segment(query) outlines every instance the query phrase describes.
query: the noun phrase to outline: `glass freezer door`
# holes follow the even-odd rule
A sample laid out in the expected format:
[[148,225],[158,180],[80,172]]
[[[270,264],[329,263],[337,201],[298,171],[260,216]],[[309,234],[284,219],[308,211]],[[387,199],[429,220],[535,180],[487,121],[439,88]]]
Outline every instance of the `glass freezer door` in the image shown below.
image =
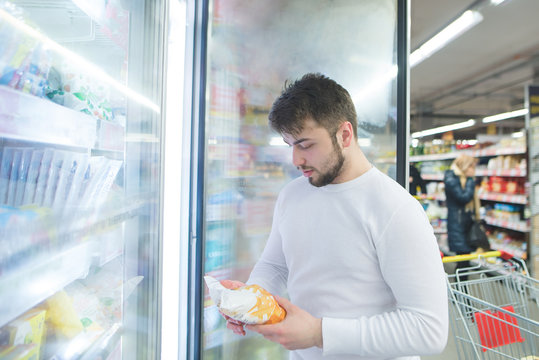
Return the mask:
[[161,142],[161,112],[163,31],[163,1],[82,0],[0,0],[0,359],[151,359],[159,356],[159,286]]
[[[252,268],[263,249],[270,230],[274,204],[279,190],[290,180],[302,174],[291,163],[291,151],[278,134],[272,133],[267,124],[270,107],[281,91],[286,80],[292,81],[309,72],[320,72],[334,79],[349,91],[357,107],[359,143],[365,154],[376,167],[395,178],[399,122],[397,122],[398,98],[397,76],[398,54],[406,54],[398,45],[398,19],[403,17],[399,10],[407,2],[394,0],[337,0],[261,1],[213,0],[208,2],[206,33],[201,36],[206,52],[202,66],[204,94],[200,99],[201,129],[199,154],[203,154],[203,187],[199,194],[199,205],[204,211],[198,221],[203,247],[203,259],[199,272],[220,279],[234,279],[246,281]],[[283,359],[288,356],[282,348],[253,333],[240,337],[227,330],[224,321],[199,277],[198,282],[204,294],[201,310],[200,352],[203,359]],[[400,125],[405,124],[406,118],[400,118]]]

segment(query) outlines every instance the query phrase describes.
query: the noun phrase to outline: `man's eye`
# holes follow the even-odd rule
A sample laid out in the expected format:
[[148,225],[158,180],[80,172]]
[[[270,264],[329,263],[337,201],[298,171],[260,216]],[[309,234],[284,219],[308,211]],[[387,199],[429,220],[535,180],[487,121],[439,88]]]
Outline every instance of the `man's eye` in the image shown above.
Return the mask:
[[312,147],[313,144],[299,144],[298,146],[302,149],[304,150],[309,148]]

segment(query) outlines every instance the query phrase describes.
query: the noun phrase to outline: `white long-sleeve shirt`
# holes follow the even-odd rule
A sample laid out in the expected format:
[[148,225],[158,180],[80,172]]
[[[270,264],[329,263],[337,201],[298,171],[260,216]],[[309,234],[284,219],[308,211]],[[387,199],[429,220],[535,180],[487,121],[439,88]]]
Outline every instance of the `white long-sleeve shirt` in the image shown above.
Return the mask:
[[256,283],[279,295],[286,289],[291,302],[322,320],[323,350],[315,347],[291,352],[291,359],[418,359],[417,355],[441,352],[446,344],[448,328],[447,292],[444,272],[433,230],[420,204],[392,179],[373,167],[368,172],[349,182],[318,187],[311,186],[306,178],[295,179],[282,190],[276,203],[271,234],[261,257],[253,269],[248,283]]

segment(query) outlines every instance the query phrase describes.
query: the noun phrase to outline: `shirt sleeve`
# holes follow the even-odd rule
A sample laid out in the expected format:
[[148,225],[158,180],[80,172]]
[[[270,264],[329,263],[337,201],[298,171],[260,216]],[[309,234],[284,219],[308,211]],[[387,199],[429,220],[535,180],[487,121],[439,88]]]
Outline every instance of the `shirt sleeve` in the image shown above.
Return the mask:
[[448,330],[448,309],[446,279],[436,240],[425,213],[417,201],[413,201],[397,210],[389,221],[387,226],[379,238],[374,240],[379,260],[379,265],[384,279],[395,297],[395,310],[371,316],[351,319],[323,318],[322,323],[324,355],[335,354],[356,354],[362,356],[379,357],[434,354],[443,351],[447,340]]
[[279,197],[276,204],[274,211],[271,230],[270,234],[262,254],[255,265],[246,284],[256,284],[261,286],[272,294],[283,295],[285,291],[288,274],[288,270],[284,254],[282,248],[282,239],[279,231],[278,220],[280,216],[280,201],[281,197]]

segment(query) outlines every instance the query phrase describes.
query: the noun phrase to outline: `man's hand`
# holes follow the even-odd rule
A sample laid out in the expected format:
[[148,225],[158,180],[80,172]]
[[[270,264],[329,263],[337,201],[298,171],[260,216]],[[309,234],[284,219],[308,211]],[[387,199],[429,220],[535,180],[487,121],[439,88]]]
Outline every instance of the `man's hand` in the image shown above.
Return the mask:
[[[245,336],[244,323],[233,319],[221,312],[221,315],[226,319],[227,323],[227,328],[231,330],[236,334]],[[235,289],[244,286],[245,284],[239,281],[233,280],[221,280],[220,283],[225,287],[229,289]]]
[[285,319],[279,323],[268,325],[246,325],[247,329],[258,333],[262,335],[267,339],[280,344],[288,350],[292,350],[308,348],[313,346],[322,347],[322,320],[314,317],[310,314],[302,309],[294,305],[286,299],[275,296],[278,302],[287,312]]

